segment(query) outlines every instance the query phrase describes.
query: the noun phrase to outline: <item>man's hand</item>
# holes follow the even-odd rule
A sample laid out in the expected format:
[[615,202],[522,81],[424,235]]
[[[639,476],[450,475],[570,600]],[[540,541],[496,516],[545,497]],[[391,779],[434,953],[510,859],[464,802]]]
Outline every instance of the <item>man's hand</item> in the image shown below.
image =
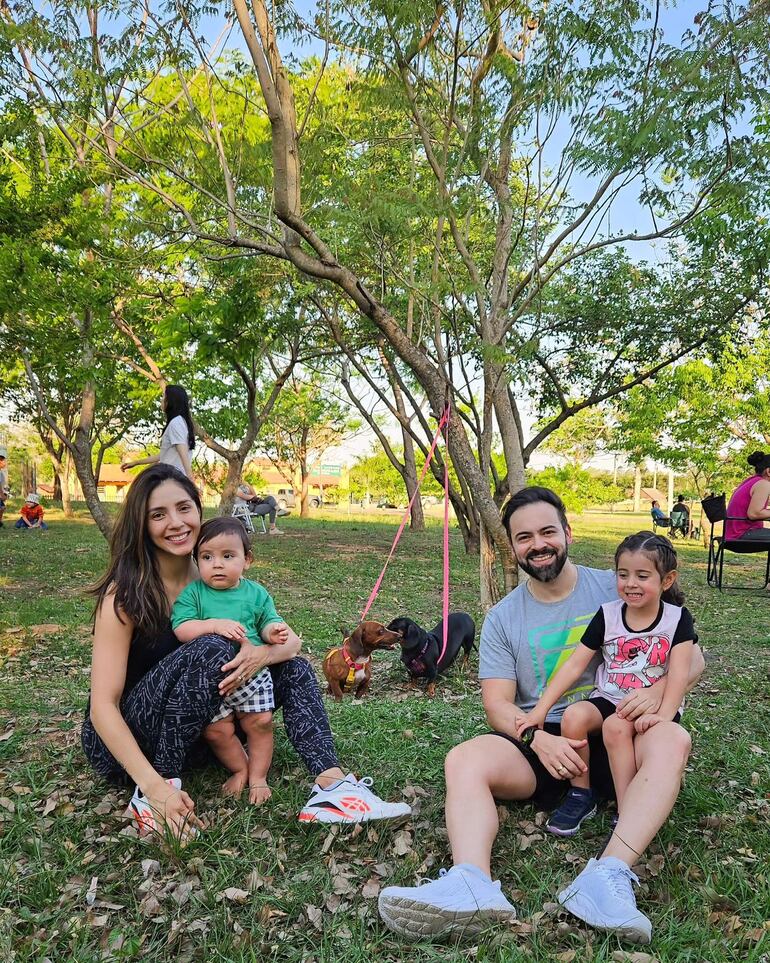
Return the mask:
[[551,734],[540,730],[534,737],[531,747],[550,774],[557,779],[571,779],[587,771],[587,766],[580,757],[576,750],[582,748],[587,744],[587,740],[577,740]]
[[273,645],[284,644],[289,640],[289,626],[285,623],[271,623],[265,629],[263,635],[263,641],[267,644]]
[[657,724],[661,722],[670,721],[665,719],[664,717],[656,713],[646,713],[635,720],[634,727],[636,732],[639,734],[643,733]]
[[638,689],[629,694],[618,704],[616,712],[619,717],[633,722],[646,714],[654,714],[658,712],[665,693],[665,677],[653,685]]

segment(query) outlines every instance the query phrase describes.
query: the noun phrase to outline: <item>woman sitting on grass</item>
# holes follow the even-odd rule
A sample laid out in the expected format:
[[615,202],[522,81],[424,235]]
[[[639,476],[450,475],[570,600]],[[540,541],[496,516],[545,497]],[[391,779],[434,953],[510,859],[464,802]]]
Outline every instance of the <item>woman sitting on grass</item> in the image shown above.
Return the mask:
[[302,643],[290,628],[287,641],[279,646],[254,646],[245,639],[239,644],[210,633],[183,644],[175,638],[170,621],[171,607],[184,588],[200,576],[191,555],[200,530],[202,511],[198,491],[189,479],[172,466],[158,464],[139,475],[130,488],[112,534],[108,571],[92,590],[96,602],[89,710],[82,730],[82,747],[96,773],[113,783],[137,786],[131,805],[141,830],[168,828],[185,838],[199,826],[191,797],[181,789],[181,772],[211,759],[200,742],[202,733],[219,711],[223,698],[268,666],[272,676],[275,706],[282,708],[287,736],[316,781],[309,800],[298,816],[302,821],[347,822],[402,817],[410,812],[408,805],[384,803],[370,790],[370,779],[359,780],[340,769],[318,684],[309,662],[297,657]]

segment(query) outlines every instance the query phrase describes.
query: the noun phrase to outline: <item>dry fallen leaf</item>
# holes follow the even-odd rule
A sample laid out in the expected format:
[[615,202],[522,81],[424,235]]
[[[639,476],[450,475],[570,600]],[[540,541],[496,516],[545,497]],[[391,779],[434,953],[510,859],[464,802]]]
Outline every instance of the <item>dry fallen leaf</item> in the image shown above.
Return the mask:
[[226,889],[217,895],[216,899],[220,902],[224,900],[241,904],[245,903],[249,898],[250,895],[248,891],[234,887],[231,887]]
[[86,906],[92,906],[96,900],[96,896],[98,883],[98,876],[92,877],[87,891],[85,897]]
[[362,895],[364,899],[373,899],[378,896],[380,889],[380,884],[378,880],[373,877],[366,882],[362,888]]
[[611,958],[616,963],[659,963],[656,957],[646,953],[638,951],[631,952],[622,950],[614,951]]
[[309,922],[320,932],[323,928],[323,914],[321,909],[312,904],[307,904],[305,907],[305,913]]
[[401,830],[395,835],[393,845],[393,852],[398,856],[404,856],[412,851],[412,836],[410,832],[406,830]]
[[63,631],[63,626],[56,623],[42,623],[44,624],[33,625],[29,627],[29,631],[34,635],[40,637],[57,633]]

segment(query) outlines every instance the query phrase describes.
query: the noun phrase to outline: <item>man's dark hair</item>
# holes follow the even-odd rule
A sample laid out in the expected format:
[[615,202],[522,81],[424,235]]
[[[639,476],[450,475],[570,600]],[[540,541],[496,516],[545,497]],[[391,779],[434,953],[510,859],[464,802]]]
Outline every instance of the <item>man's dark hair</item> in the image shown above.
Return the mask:
[[194,552],[194,556],[197,562],[198,554],[204,544],[221,535],[232,534],[240,538],[246,555],[250,554],[252,550],[249,535],[244,525],[238,518],[230,516],[220,516],[208,520],[202,524]]
[[540,503],[545,503],[555,508],[559,516],[562,527],[566,530],[568,526],[568,522],[565,505],[560,497],[550,489],[540,486],[526,486],[511,496],[502,509],[501,519],[509,539],[511,538],[510,521],[513,514],[518,510],[529,505]]

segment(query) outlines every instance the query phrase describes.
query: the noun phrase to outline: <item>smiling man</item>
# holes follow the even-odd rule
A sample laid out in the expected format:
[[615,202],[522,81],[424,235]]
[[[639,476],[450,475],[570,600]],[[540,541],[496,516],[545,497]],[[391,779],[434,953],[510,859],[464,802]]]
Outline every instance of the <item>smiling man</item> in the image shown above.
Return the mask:
[[[517,739],[517,721],[534,706],[550,678],[575,647],[598,607],[617,598],[615,572],[574,565],[567,555],[573,537],[561,499],[547,488],[527,487],[514,494],[502,514],[519,566],[531,577],[489,611],[480,636],[480,675],[485,712],[492,731],[454,748],[446,758],[446,821],[454,866],[436,880],[416,887],[386,887],[379,896],[379,911],[387,927],[411,939],[480,931],[492,922],[515,918],[515,910],[491,875],[491,851],[499,828],[496,800],[533,801],[540,809],[552,809],[570,785],[568,780],[586,769],[577,751],[585,743],[560,736],[560,718],[568,703],[586,697],[594,687],[596,664],[592,663],[574,688],[553,707],[542,730],[524,730]],[[606,847],[558,897],[566,909],[596,928],[612,931],[632,941],[649,942],[651,922],[637,909],[632,885],[636,878],[630,870],[668,817],[678,794],[691,743],[686,731],[674,723],[650,729],[635,740],[638,771],[625,796],[623,812]],[[631,719],[656,710],[663,696],[665,680],[652,687],[638,690],[618,705],[618,715]],[[612,797],[612,781],[601,738],[591,741],[591,782],[597,795]],[[696,646],[690,680],[694,685],[703,669],[703,657]]]

